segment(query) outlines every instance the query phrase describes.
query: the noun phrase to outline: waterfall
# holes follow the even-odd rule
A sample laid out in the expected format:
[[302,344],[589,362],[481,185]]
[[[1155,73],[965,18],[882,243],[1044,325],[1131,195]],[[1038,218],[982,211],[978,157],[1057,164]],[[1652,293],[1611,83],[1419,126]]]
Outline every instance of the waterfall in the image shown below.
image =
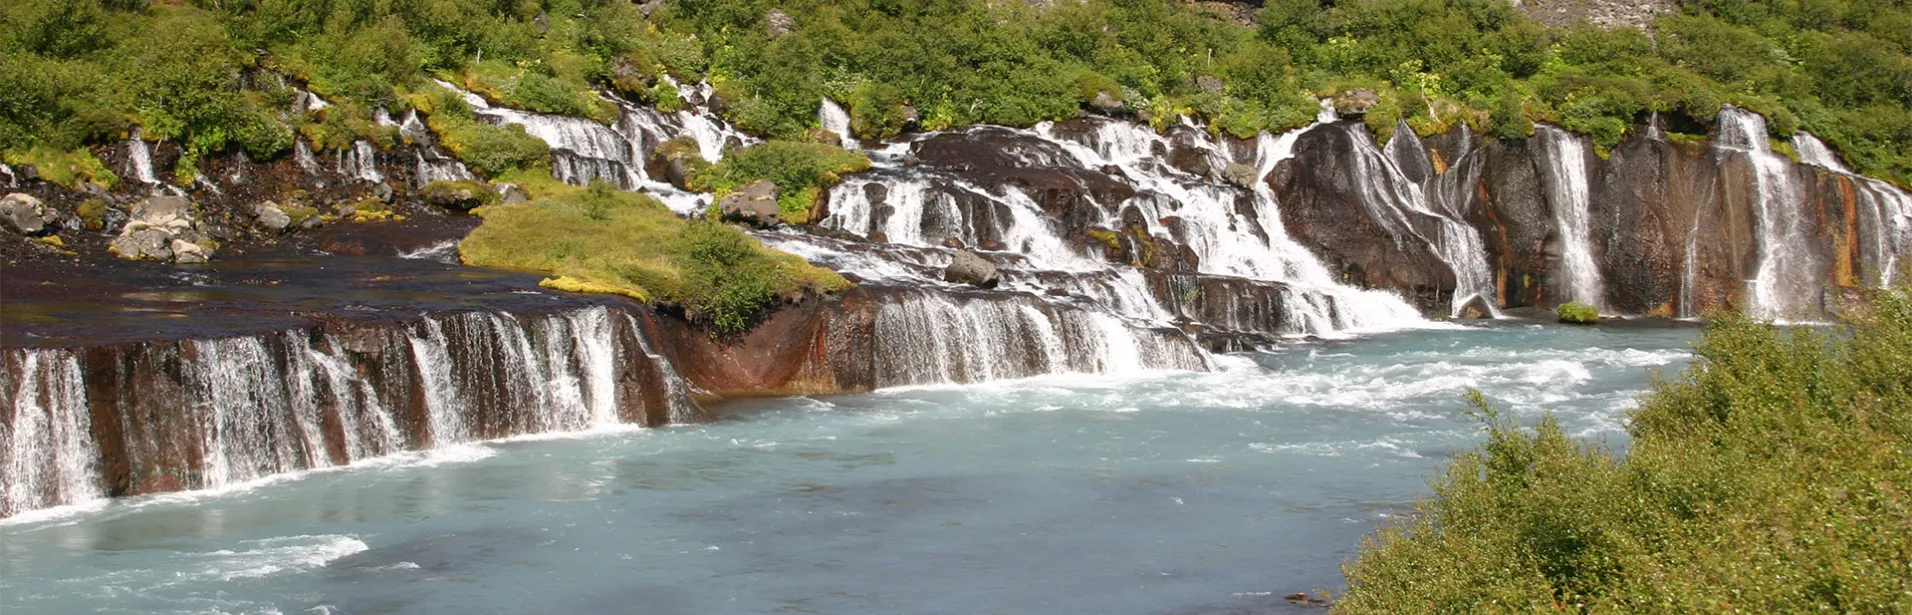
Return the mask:
[[0,162],[0,174],[6,175],[6,185],[9,187],[18,187],[18,177],[15,171],[9,166]]
[[4,469],[4,484],[0,484],[0,517],[56,505],[89,501],[105,496],[97,479],[98,449],[93,437],[80,361],[68,350],[25,349],[0,355],[0,417],[6,418],[0,436],[0,469]]
[[[103,497],[109,485],[123,484],[127,493],[230,487],[289,472],[343,465],[406,451],[523,434],[593,430],[626,423],[654,424],[669,420],[693,420],[699,416],[673,366],[652,348],[634,317],[623,311],[599,306],[539,315],[475,312],[427,316],[407,325],[354,326],[334,331],[293,330],[249,336],[112,347],[103,356],[84,360],[65,350],[13,349],[0,353],[0,385],[7,426],[0,444],[0,516]],[[90,422],[99,416],[116,422],[117,440],[109,452],[94,443]],[[91,386],[106,396],[88,401]]]
[[1181,331],[1136,328],[1106,313],[1065,308],[1021,296],[981,297],[920,290],[888,296],[876,315],[874,345],[878,386],[977,382],[1054,373],[1115,373],[1154,369],[1203,369],[1206,365],[1201,351]]
[[1869,260],[1868,267],[1874,270],[1873,283],[1880,287],[1891,287],[1899,271],[1899,256],[1912,253],[1912,194],[1890,183],[1856,174],[1846,167],[1824,143],[1810,133],[1796,132],[1792,141],[1802,163],[1817,166],[1847,178],[1852,182],[1858,207],[1861,241],[1869,244],[1864,255]]
[[[1339,123],[1334,126],[1345,131],[1354,146],[1354,172],[1361,201],[1376,224],[1398,240],[1414,240],[1429,245],[1435,254],[1456,276],[1456,287],[1449,312],[1456,315],[1475,298],[1480,298],[1497,318],[1495,285],[1483,241],[1477,230],[1458,218],[1457,213],[1436,211],[1431,207],[1423,187],[1410,180],[1389,156],[1383,152],[1363,125],[1358,123]],[[1435,235],[1427,237],[1413,222],[1413,218],[1432,219]]]
[[1591,228],[1589,175],[1590,169],[1584,153],[1591,147],[1580,137],[1552,126],[1537,125],[1536,141],[1544,152],[1543,185],[1547,191],[1560,242],[1560,273],[1567,283],[1572,301],[1598,306],[1604,304],[1601,275],[1591,246]]
[[1843,174],[1851,174],[1849,168],[1844,165],[1824,142],[1813,135],[1803,132],[1795,132],[1792,138],[1792,143],[1801,163],[1817,166]]
[[143,139],[143,130],[135,125],[127,142],[128,164],[129,170],[134,179],[145,184],[159,184],[152,162],[150,147]]
[[351,149],[343,149],[338,152],[336,170],[340,175],[374,183],[383,181],[384,177],[378,168],[376,147],[368,141],[356,140]]
[[303,138],[295,138],[294,159],[297,165],[308,174],[316,175],[320,169],[313,152],[311,148]]
[[851,133],[851,120],[849,115],[841,106],[827,98],[822,98],[818,112],[818,120],[821,127],[837,136],[840,144],[844,149],[853,150],[860,149],[860,145]]
[[1746,156],[1753,167],[1757,192],[1755,200],[1759,262],[1755,278],[1749,281],[1751,287],[1749,313],[1761,319],[1786,319],[1819,314],[1822,310],[1819,286],[1823,268],[1812,253],[1810,231],[1802,209],[1805,205],[1802,191],[1793,179],[1791,161],[1772,152],[1765,119],[1757,114],[1727,105],[1719,115],[1719,132],[1713,147]]

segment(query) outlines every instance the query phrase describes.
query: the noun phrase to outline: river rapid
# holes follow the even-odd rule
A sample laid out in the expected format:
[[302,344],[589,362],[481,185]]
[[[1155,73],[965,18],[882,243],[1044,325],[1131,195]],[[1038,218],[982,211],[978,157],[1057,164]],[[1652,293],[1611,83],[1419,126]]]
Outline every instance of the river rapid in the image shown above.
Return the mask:
[[890,388],[864,395],[750,400],[711,405],[717,420],[709,424],[557,434],[460,445],[276,477],[217,490],[117,499],[36,511],[0,521],[0,611],[13,615],[44,613],[1218,613],[1289,612],[1283,594],[1340,589],[1339,565],[1354,554],[1363,535],[1408,513],[1442,464],[1481,439],[1480,428],[1463,414],[1462,393],[1476,387],[1529,424],[1551,410],[1572,435],[1625,448],[1625,415],[1657,374],[1675,374],[1690,358],[1691,328],[1575,327],[1500,321],[1486,325],[1414,330],[1290,344],[1273,351],[1218,356],[1216,371],[1060,375],[973,385]]

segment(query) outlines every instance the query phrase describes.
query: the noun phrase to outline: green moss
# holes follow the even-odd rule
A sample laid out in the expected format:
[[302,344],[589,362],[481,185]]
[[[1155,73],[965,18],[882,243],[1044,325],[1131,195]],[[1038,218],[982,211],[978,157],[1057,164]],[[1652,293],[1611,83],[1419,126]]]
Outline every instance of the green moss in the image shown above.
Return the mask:
[[498,204],[501,200],[501,195],[487,183],[475,180],[438,180],[430,183],[418,190],[417,196],[428,204],[459,210],[468,210]]
[[79,189],[82,184],[90,183],[108,186],[118,186],[119,177],[107,169],[104,163],[87,150],[81,149],[62,151],[46,147],[34,147],[24,150],[7,150],[2,157],[8,165],[32,165],[42,178],[70,189]]
[[848,282],[833,272],[812,266],[796,256],[770,250],[732,227],[714,223],[683,221],[648,196],[617,191],[600,184],[591,188],[544,185],[534,202],[486,207],[473,211],[485,221],[459,244],[461,257],[466,264],[540,272],[557,277],[562,288],[640,296],[686,309],[687,315],[719,336],[744,332],[783,298],[810,292],[836,292],[849,288]]
[[104,228],[105,216],[107,209],[107,204],[103,199],[91,198],[80,203],[76,208],[76,213],[82,221],[85,228],[89,230],[99,230]]
[[1567,302],[1558,306],[1556,311],[1559,322],[1573,324],[1596,324],[1599,320],[1599,314],[1596,307],[1581,302]]

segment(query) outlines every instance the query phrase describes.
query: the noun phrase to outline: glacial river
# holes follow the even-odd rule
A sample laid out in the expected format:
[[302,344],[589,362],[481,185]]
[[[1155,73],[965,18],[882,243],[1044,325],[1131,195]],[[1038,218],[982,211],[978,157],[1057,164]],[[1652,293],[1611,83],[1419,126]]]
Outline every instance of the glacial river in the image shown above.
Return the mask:
[[1289,612],[1284,594],[1342,588],[1338,566],[1354,553],[1363,535],[1404,515],[1446,459],[1480,441],[1480,429],[1462,414],[1461,393],[1477,387],[1528,423],[1550,409],[1573,435],[1625,447],[1624,415],[1657,373],[1674,374],[1688,361],[1694,329],[1582,328],[1503,323],[1490,326],[1383,334],[1218,358],[1219,372],[1048,377],[971,386],[886,390],[859,396],[754,400],[712,406],[721,419],[704,425],[524,438],[372,460],[344,468],[285,476],[228,490],[145,497],[35,512],[0,522],[0,611],[9,615],[87,613],[698,613],[1085,613],[1184,614]]

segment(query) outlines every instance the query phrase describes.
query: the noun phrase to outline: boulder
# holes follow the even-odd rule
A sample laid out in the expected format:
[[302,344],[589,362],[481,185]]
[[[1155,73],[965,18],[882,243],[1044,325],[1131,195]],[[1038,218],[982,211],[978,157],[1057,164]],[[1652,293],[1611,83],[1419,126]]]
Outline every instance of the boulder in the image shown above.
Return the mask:
[[1491,318],[1493,314],[1491,307],[1486,300],[1477,295],[1462,305],[1456,316],[1461,319],[1484,319]]
[[1223,176],[1229,182],[1243,188],[1252,188],[1259,179],[1258,170],[1252,166],[1237,162],[1231,162],[1223,169]]
[[1379,103],[1378,93],[1374,90],[1367,88],[1353,88],[1336,94],[1333,98],[1332,103],[1337,113],[1343,116],[1361,115],[1366,113]]
[[131,259],[150,259],[164,261],[171,260],[174,255],[171,249],[173,238],[172,234],[162,228],[146,227],[135,229],[129,224],[128,231],[113,240],[110,248],[124,258]]
[[795,25],[793,17],[780,9],[771,9],[765,13],[764,18],[768,35],[772,40],[777,39],[788,34],[793,30]]
[[145,199],[135,204],[131,211],[131,218],[128,225],[129,229],[141,226],[181,228],[192,226],[192,203],[184,197],[169,195],[157,195]]
[[252,212],[257,226],[276,232],[282,232],[290,226],[292,221],[289,215],[273,201],[267,201],[255,205]]
[[394,191],[391,185],[382,182],[374,186],[373,195],[384,203],[391,203],[394,197]]
[[649,17],[662,8],[666,4],[665,0],[649,0],[638,5],[638,9],[643,16]]
[[499,193],[501,204],[510,205],[524,203],[530,200],[528,194],[521,188],[515,184],[507,183],[495,184],[494,189]]
[[42,234],[59,219],[52,209],[48,208],[36,197],[23,193],[13,193],[0,198],[0,220],[8,228],[18,233],[31,236]]
[[200,245],[175,238],[171,243],[170,248],[175,262],[181,264],[202,264],[208,261],[209,251]]
[[734,191],[719,201],[719,209],[724,219],[730,221],[741,222],[759,227],[773,226],[777,223],[780,211],[777,200],[778,190],[776,185],[768,180],[759,180]]
[[1000,281],[995,265],[972,251],[965,249],[956,251],[954,261],[944,271],[944,281],[967,284],[980,288],[988,289],[997,287]]
[[1207,75],[1200,75],[1195,80],[1195,86],[1201,91],[1208,94],[1217,95],[1224,93],[1224,85],[1221,80],[1213,76]]
[[474,180],[442,180],[429,183],[418,191],[418,196],[428,204],[452,210],[465,211],[499,202],[501,196],[489,186],[482,182]]
[[1106,91],[1098,91],[1090,103],[1093,108],[1106,113],[1113,113],[1124,109],[1124,102]]

